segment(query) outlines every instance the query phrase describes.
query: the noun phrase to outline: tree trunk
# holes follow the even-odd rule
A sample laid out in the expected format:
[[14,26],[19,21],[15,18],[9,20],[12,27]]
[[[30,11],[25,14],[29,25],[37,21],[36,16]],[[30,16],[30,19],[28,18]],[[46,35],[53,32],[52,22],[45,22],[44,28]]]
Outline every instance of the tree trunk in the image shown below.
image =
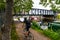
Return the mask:
[[6,7],[4,19],[4,27],[2,33],[2,40],[11,40],[11,32],[12,20],[12,16],[13,4],[13,0],[6,0]]

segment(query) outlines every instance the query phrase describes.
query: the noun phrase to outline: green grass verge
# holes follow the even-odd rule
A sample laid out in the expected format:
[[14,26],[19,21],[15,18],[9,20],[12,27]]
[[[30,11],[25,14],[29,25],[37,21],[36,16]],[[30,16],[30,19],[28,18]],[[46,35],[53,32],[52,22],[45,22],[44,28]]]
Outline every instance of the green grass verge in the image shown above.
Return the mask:
[[47,36],[51,38],[53,40],[60,40],[59,35],[59,34],[53,31],[49,30],[44,30],[43,33]]
[[40,33],[44,34],[44,35],[49,37],[50,38],[52,39],[50,40],[60,40],[60,38],[59,33],[55,32],[51,30],[41,30],[36,23],[37,22],[32,22],[32,27],[30,27]]
[[31,28],[33,29],[42,34],[43,34],[48,37],[52,39],[50,40],[60,40],[60,38],[59,34],[53,31],[49,30],[42,30],[35,27],[36,28]]
[[13,24],[12,26],[11,29],[12,27],[11,32],[11,40],[18,40],[19,38],[16,32],[16,27],[14,23]]

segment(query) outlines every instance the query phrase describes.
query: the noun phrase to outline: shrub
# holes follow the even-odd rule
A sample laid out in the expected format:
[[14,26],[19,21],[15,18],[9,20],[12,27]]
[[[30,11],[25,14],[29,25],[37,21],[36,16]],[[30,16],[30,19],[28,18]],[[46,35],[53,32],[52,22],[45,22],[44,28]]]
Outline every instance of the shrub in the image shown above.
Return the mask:
[[58,40],[59,34],[53,31],[48,30],[44,30],[43,33],[47,36],[51,38],[53,39],[51,40]]
[[49,30],[41,30],[38,25],[37,23],[36,25],[36,21],[33,21],[32,24],[32,28],[39,32],[44,34],[45,35],[49,37],[53,40],[60,40],[60,34],[59,36],[60,32],[60,30],[58,34],[58,32],[54,32],[54,31],[47,29]]
[[34,22],[33,20],[32,24],[32,28],[36,29],[40,29],[40,27],[35,20]]

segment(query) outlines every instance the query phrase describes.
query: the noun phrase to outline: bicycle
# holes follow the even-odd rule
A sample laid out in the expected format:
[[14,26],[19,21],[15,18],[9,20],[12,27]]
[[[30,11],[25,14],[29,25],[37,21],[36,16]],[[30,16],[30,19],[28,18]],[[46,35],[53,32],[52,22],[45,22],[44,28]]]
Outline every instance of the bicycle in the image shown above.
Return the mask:
[[26,29],[22,30],[25,32],[24,35],[24,40],[34,40],[34,38],[33,34],[29,31],[26,37],[26,31],[27,33]]

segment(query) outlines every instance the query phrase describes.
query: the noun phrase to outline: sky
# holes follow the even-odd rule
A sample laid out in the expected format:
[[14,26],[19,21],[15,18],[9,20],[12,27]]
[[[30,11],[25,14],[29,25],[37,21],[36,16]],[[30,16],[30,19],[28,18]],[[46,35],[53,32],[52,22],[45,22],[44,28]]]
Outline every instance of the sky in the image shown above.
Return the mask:
[[32,8],[44,9],[50,10],[51,8],[49,6],[45,7],[39,4],[40,0],[32,0],[34,3]]

